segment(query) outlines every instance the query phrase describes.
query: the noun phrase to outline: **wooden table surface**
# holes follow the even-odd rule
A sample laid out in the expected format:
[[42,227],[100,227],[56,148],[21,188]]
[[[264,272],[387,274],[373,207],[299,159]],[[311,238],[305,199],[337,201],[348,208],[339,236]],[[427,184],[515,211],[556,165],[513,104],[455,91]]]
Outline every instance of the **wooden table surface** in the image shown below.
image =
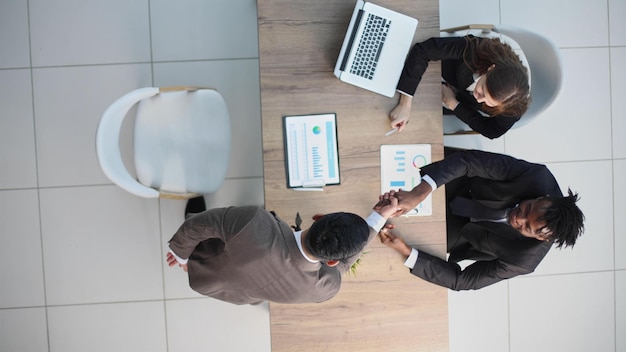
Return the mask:
[[[437,161],[443,157],[443,144],[440,71],[439,64],[430,64],[415,95],[410,123],[405,131],[388,137],[383,136],[390,128],[387,116],[399,97],[389,98],[343,83],[332,74],[354,5],[353,1],[335,0],[296,1],[290,0],[258,0],[258,9],[265,197],[266,209],[275,211],[284,220],[293,221],[297,211],[302,215],[304,229],[311,225],[313,214],[346,211],[367,217],[380,192],[380,144],[432,144],[432,158]],[[270,303],[272,351],[448,351],[447,290],[424,281],[410,274],[399,255],[375,239],[367,248],[355,275],[344,275],[341,291],[334,298],[324,303],[290,305]],[[324,113],[337,113],[341,185],[327,186],[323,192],[297,192],[286,188],[282,116]],[[410,244],[415,244],[443,257],[445,253],[445,213],[443,188],[433,193],[433,216],[392,219],[398,233]],[[438,0],[378,0],[377,4],[419,19],[414,43],[439,35]]]

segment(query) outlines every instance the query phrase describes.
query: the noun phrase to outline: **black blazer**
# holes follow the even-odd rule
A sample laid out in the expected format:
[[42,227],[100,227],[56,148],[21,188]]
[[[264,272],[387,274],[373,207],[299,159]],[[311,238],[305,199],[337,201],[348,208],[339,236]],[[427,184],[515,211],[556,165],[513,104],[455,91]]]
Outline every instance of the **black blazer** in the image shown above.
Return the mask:
[[[397,88],[398,90],[413,96],[430,61],[442,61],[442,77],[457,90],[456,98],[459,102],[453,113],[475,131],[491,139],[499,137],[509,130],[521,117],[514,117],[498,115],[490,117],[486,117],[481,114],[482,105],[465,89],[473,83],[473,70],[465,64],[472,61],[465,59],[473,56],[475,44],[486,39],[470,36],[462,37],[432,38],[423,42],[415,44],[407,58]],[[472,41],[470,46],[467,37],[473,38],[478,41]]]
[[[476,289],[519,275],[533,272],[552,246],[552,241],[545,242],[523,236],[516,230],[504,223],[484,222],[471,222],[466,218],[455,216],[447,208],[448,248],[451,257],[446,261],[421,251],[412,273],[425,280],[454,290]],[[469,197],[493,208],[501,209],[514,206],[523,200],[549,195],[554,196],[563,196],[559,186],[552,174],[544,165],[531,163],[505,155],[472,150],[456,152],[442,160],[421,168],[422,175],[428,175],[440,186],[446,184],[446,195],[447,201],[458,195]],[[456,262],[464,259],[471,259],[477,261],[462,270]]]

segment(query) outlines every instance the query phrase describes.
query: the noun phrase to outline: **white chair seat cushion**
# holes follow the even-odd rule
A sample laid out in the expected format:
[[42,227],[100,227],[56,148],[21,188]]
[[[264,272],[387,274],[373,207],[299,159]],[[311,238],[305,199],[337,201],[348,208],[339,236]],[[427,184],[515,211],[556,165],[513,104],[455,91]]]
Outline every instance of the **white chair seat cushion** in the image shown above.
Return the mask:
[[134,149],[136,173],[140,182],[165,192],[178,193],[194,193],[205,194],[214,192],[220,187],[226,176],[230,155],[231,136],[229,116],[225,102],[217,91],[205,89],[190,92],[182,91],[162,93],[150,98],[142,100],[138,105],[134,134]]

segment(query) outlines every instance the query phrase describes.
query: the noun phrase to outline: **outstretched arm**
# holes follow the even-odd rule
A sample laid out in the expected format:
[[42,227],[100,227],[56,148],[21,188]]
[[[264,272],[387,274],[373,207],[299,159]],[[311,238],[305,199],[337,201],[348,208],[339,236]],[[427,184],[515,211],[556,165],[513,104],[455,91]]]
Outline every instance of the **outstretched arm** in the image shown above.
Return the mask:
[[429,62],[449,59],[462,60],[465,49],[467,45],[467,41],[465,37],[449,37],[441,38],[437,37],[415,44],[409,53],[405,62],[401,76],[397,86],[398,90],[410,95],[414,94],[421,80],[424,73],[428,67]]
[[467,43],[464,37],[449,37],[447,38],[432,38],[420,43],[415,44],[407,57],[397,88],[400,93],[398,104],[389,114],[392,128],[397,128],[400,133],[408,124],[413,97],[425,71],[428,68],[429,62],[447,59],[461,59]]
[[394,235],[387,229],[383,229],[379,234],[382,243],[395,250],[406,260],[414,252],[416,261],[412,263],[404,262],[411,270],[412,274],[432,283],[457,291],[461,290],[478,289],[493,284],[502,280],[532,272],[516,266],[510,265],[503,261],[498,259],[489,261],[478,261],[470,265],[463,270],[457,263],[449,262],[420,250],[409,247],[401,238]]
[[448,155],[445,159],[432,163],[421,168],[421,175],[427,175],[433,179],[437,186],[441,186],[464,176],[471,177],[478,177],[486,180],[503,181],[511,182],[520,179],[527,178],[528,174],[532,174],[536,172],[545,172],[546,168],[544,165],[531,163],[507,155],[475,150],[463,150]]
[[404,94],[400,94],[398,104],[394,108],[389,114],[390,124],[392,128],[397,128],[399,133],[403,130],[409,122],[410,113],[412,104],[413,97],[409,95]]
[[442,259],[431,255],[423,251],[419,251],[418,257],[414,267],[411,271],[412,274],[432,283],[457,291],[463,290],[478,289],[496,283],[500,281],[531,272],[496,259],[489,261],[477,261],[463,269],[456,263],[452,262],[448,262]]
[[392,234],[389,230],[394,227],[391,227],[382,229],[379,233],[379,236],[382,243],[391,248],[395,250],[406,259],[411,253],[412,249],[405,243],[403,239]]

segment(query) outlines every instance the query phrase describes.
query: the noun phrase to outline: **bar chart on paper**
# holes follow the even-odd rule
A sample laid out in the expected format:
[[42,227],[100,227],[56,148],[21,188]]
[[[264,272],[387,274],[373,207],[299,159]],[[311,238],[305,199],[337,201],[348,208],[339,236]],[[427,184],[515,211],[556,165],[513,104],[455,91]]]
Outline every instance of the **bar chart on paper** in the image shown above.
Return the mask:
[[303,187],[321,187],[325,185],[340,184],[336,124],[336,114],[319,114],[317,115],[310,115],[288,116],[284,117],[284,123],[286,158],[286,163],[288,180],[288,187],[292,188]]
[[[396,190],[401,189],[409,191],[421,182],[421,178],[419,170],[423,166],[431,163],[431,146],[428,144],[406,144],[402,145],[381,145],[380,151],[381,163],[381,194],[390,190]],[[430,195],[414,209],[404,216],[428,216],[432,215],[432,195]]]

